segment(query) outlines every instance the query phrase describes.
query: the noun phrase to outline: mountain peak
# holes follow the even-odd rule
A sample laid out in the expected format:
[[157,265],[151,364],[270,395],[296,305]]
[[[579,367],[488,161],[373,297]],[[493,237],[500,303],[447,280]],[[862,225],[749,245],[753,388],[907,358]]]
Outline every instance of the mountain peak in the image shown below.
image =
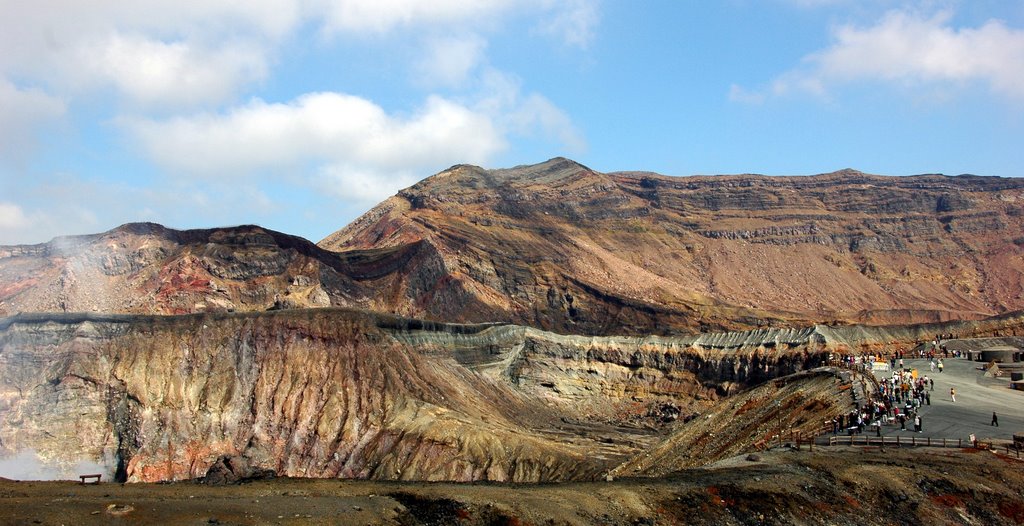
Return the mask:
[[538,184],[548,184],[555,183],[564,179],[577,177],[583,174],[589,175],[598,173],[579,163],[565,157],[556,157],[543,162],[532,165],[522,165],[511,168],[492,170],[491,172],[495,177],[504,181],[514,180]]
[[870,174],[848,167],[829,173],[822,175],[830,175],[840,177],[862,177]]

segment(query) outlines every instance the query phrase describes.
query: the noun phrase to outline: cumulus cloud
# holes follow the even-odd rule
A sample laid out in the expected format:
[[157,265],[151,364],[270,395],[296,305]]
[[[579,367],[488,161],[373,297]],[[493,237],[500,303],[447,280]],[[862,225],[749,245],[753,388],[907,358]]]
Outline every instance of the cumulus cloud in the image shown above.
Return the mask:
[[32,79],[51,93],[77,94],[83,90],[111,89],[134,103],[157,105],[186,105],[215,103],[225,100],[237,91],[238,87],[263,78],[266,73],[269,47],[292,31],[300,21],[300,4],[292,0],[259,0],[242,4],[225,0],[172,2],[165,0],[134,2],[103,1],[86,3],[68,0],[52,2],[5,2],[0,13],[0,77]]
[[380,33],[407,26],[422,25],[450,24],[474,19],[479,20],[497,15],[515,6],[518,2],[514,0],[435,0],[428,2],[416,0],[332,0],[315,3],[316,7],[322,10],[325,28],[331,31]]
[[[328,194],[350,201],[375,201],[438,169],[458,162],[486,163],[505,150],[514,135],[539,135],[578,150],[584,142],[567,115],[541,94],[524,92],[518,81],[493,82],[487,58],[488,37],[510,19],[525,20],[569,45],[584,46],[592,40],[598,19],[597,0],[436,0],[254,0],[242,3],[226,0],[142,0],[137,2],[56,0],[44,2],[0,2],[0,156],[23,153],[45,125],[76,114],[84,100],[98,119],[137,143],[145,158],[175,177],[147,179],[147,166],[141,166],[144,179],[121,188],[110,188],[111,179],[54,187],[79,189],[63,198],[34,194],[25,182],[28,169],[0,171],[4,192],[0,218],[0,242],[67,232],[68,225],[94,230],[112,219],[167,219],[173,206],[215,219],[217,208],[233,210],[231,217],[261,217],[282,198],[267,189],[285,179],[317,188],[316,200]],[[337,92],[308,93],[280,103],[247,96],[273,75],[280,54],[297,41],[293,37],[305,30],[320,31],[324,36],[363,35],[401,39],[424,50],[408,66],[421,91],[419,107],[402,111],[387,109],[368,99]],[[225,194],[251,196],[243,202],[226,204],[215,188],[220,184],[232,186]],[[174,201],[185,189],[161,193],[182,180],[190,196],[188,203]],[[329,51],[334,42],[319,42]]]
[[35,143],[34,138],[40,127],[62,116],[66,111],[65,103],[60,99],[49,95],[38,89],[22,89],[0,77],[0,157],[20,157]]
[[484,57],[487,41],[480,36],[475,34],[458,37],[449,36],[432,38],[426,43],[424,55],[415,66],[416,77],[422,83],[435,86],[458,87],[466,83],[474,69],[480,65]]
[[[943,12],[930,16],[892,10],[871,27],[839,26],[833,32],[834,43],[830,48],[805,56],[802,66],[781,75],[771,82],[765,94],[780,95],[796,92],[807,92],[826,97],[833,87],[860,81],[878,81],[908,86],[951,85],[959,86],[975,82],[985,83],[995,92],[1012,99],[1024,101],[1024,30],[1011,28],[1001,21],[993,20],[975,28],[955,28],[950,24],[951,13]],[[734,100],[753,99],[734,89]]]
[[372,202],[383,198],[436,170],[460,162],[484,164],[506,149],[511,136],[543,135],[577,152],[585,143],[567,115],[541,95],[523,92],[516,78],[490,69],[482,94],[475,101],[459,102],[433,94],[417,110],[409,114],[390,113],[368,99],[336,92],[309,93],[286,103],[270,103],[257,99],[222,113],[204,113],[161,120],[140,118],[122,119],[121,124],[136,139],[148,157],[170,172],[205,179],[259,180],[286,177],[297,172],[314,174],[304,180],[346,201]]
[[374,198],[398,189],[395,174],[423,174],[422,169],[460,159],[469,162],[482,162],[505,147],[505,140],[489,116],[439,96],[430,96],[418,111],[407,116],[389,114],[381,107],[366,99],[339,93],[325,92],[304,95],[286,104],[267,103],[258,99],[222,114],[204,114],[161,121],[138,119],[123,122],[155,162],[170,170],[206,177],[242,177],[263,174],[277,175],[300,167],[314,165],[325,179],[351,182],[357,176],[367,179],[363,187],[342,188],[338,193],[344,197],[350,189],[354,199]]
[[540,17],[539,27],[545,31],[564,40],[567,44],[584,47],[592,40],[595,28],[600,21],[598,0],[434,0],[427,2],[415,0],[322,0],[312,2],[311,6],[322,18],[325,32],[377,34],[414,26],[441,26],[452,27],[470,24],[477,27],[494,25],[500,17],[523,12],[534,13]]
[[182,41],[164,42],[137,35],[114,34],[102,42],[84,46],[77,50],[77,56],[73,63],[78,65],[66,73],[80,84],[107,84],[113,86],[133,101],[145,105],[188,107],[227,100],[237,92],[241,86],[265,77],[268,69],[264,53],[257,45],[241,43],[224,43],[212,49]]

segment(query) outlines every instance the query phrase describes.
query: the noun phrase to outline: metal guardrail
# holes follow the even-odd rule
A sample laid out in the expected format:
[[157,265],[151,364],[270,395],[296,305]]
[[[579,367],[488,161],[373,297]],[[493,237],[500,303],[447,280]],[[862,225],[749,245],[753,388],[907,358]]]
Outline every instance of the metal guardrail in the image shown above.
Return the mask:
[[920,446],[929,447],[950,447],[963,448],[963,439],[956,439],[921,437],[912,436],[907,439],[900,436],[890,437],[874,437],[863,435],[849,435],[847,436],[833,436],[829,437],[829,446],[844,445],[880,446],[891,445],[899,447],[916,447]]
[[[965,448],[964,439],[957,439],[922,437],[913,436],[908,440],[899,436],[891,437],[873,437],[861,435],[852,435],[848,436],[830,436],[828,446],[881,446],[890,445],[898,447],[942,447]],[[973,442],[967,441],[966,446],[975,449],[1002,452],[1009,456],[1016,456],[1016,458],[1021,459],[1022,450],[1011,445],[997,445],[979,441]]]

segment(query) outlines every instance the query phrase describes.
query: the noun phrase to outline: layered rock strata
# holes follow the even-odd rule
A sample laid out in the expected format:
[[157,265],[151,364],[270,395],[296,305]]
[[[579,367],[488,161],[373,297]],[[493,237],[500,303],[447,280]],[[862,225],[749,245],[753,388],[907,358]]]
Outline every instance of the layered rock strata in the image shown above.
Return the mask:
[[[405,281],[396,277],[378,284],[403,300],[394,306],[406,315],[431,317],[442,310],[449,319],[481,321],[504,320],[563,333],[608,334],[612,333],[661,334],[805,325],[832,322],[882,325],[977,319],[1024,307],[1024,180],[991,177],[926,175],[907,177],[874,176],[852,170],[807,177],[726,176],[673,177],[641,172],[601,173],[563,158],[502,171],[458,165],[400,192],[318,245],[333,251],[428,244],[438,263],[426,269],[405,268]],[[431,287],[410,290],[410,283],[436,283]]]
[[820,366],[830,353],[877,349],[884,345],[911,345],[941,332],[980,337],[1021,335],[1024,317],[1016,315],[976,322],[925,326],[779,329],[685,337],[592,337],[564,336],[519,326],[443,324],[350,310],[316,309],[254,314],[227,313],[180,316],[26,314],[0,319],[0,446],[6,453],[29,449],[52,461],[101,460],[123,480],[150,481],[201,477],[223,458],[239,458],[237,464],[290,476],[426,480],[560,481],[594,479],[657,441],[666,424],[704,411],[719,399],[765,381]]

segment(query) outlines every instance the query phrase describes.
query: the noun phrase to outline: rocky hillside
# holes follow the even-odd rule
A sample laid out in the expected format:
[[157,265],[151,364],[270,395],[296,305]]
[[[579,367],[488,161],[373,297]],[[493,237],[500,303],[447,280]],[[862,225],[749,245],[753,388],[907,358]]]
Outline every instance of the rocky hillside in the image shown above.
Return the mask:
[[372,286],[379,277],[421,263],[425,247],[415,243],[394,249],[346,251],[343,255],[329,252],[304,239],[255,226],[180,231],[149,223],[127,224],[102,234],[57,238],[45,244],[0,247],[0,316],[20,312],[75,312],[173,314],[346,306],[383,309],[396,301],[380,297]]
[[402,191],[318,244],[255,226],[179,231],[152,224],[130,224],[102,234],[60,238],[41,245],[0,247],[0,315],[22,312],[107,312],[161,314],[339,306],[356,307],[439,321],[515,323],[566,334],[680,334],[765,327],[799,327],[817,323],[898,324],[976,319],[1024,307],[1024,180],[967,176],[880,177],[851,171],[808,177],[725,176],[676,178],[647,173],[599,173],[564,158],[536,165],[496,171],[458,165]]
[[600,173],[563,158],[500,171],[458,165],[400,192],[318,245],[332,251],[419,246],[430,263],[405,267],[373,284],[392,309],[407,315],[470,321],[505,320],[564,333],[664,333],[802,325],[820,322],[884,324],[974,319],[1024,307],[1024,180],[968,176],[881,177],[849,170],[811,177],[722,176],[670,177],[648,173]]
[[[122,480],[153,481],[202,477],[215,465],[227,464],[292,476],[422,480],[564,481],[594,479],[671,436],[672,424],[706,413],[751,386],[818,367],[835,351],[910,344],[938,332],[977,336],[1006,336],[1024,333],[1022,315],[936,326],[775,329],[678,337],[569,337],[522,326],[441,324],[345,309],[306,309],[259,313],[212,313],[178,316],[63,314],[26,314],[0,319],[0,454],[32,450],[47,462],[70,465],[83,461],[103,463]],[[809,422],[822,415],[803,401],[787,407],[787,422]],[[749,396],[771,396],[762,389]]]

